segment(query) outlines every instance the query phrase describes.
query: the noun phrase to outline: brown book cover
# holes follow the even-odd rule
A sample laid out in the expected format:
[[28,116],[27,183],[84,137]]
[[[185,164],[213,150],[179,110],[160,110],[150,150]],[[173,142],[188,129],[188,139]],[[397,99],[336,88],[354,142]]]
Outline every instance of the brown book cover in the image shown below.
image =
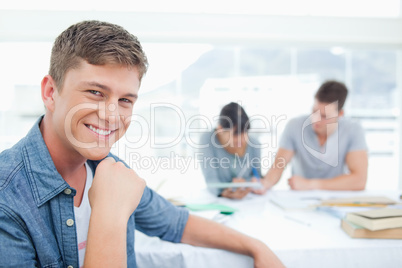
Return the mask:
[[354,238],[360,238],[381,239],[402,239],[402,228],[396,228],[380,230],[375,231],[371,231],[360,226],[354,224],[344,219],[341,224],[342,229],[351,237]]

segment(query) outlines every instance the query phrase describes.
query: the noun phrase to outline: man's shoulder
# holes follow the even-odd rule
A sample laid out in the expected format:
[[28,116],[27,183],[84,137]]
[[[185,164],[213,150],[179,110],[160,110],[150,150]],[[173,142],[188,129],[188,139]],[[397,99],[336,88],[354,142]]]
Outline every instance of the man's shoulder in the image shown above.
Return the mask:
[[292,133],[294,133],[298,131],[299,130],[300,132],[303,128],[303,126],[311,124],[309,121],[310,120],[308,115],[304,115],[296,117],[289,119],[289,121],[287,123],[287,129],[291,130]]
[[23,151],[22,152],[23,144],[23,139],[16,144],[12,147],[1,152],[0,155],[0,190],[4,188],[6,183],[10,181],[21,167],[23,167],[23,157],[22,159]]
[[348,117],[341,117],[341,120],[340,118],[339,122],[348,127],[349,126],[359,126],[361,125],[359,121],[355,119]]
[[113,159],[117,162],[122,162],[127,168],[131,168],[125,161],[116,155],[112,153],[109,153],[108,156],[109,157],[115,158]]
[[24,202],[25,198],[31,198],[31,196],[24,194],[22,195],[21,193],[30,188],[27,178],[27,172],[26,168],[24,164],[23,155],[23,144],[19,142],[11,148],[3,151],[0,155],[0,204],[4,210],[4,206],[10,208],[16,208],[21,207],[21,202]]
[[[127,163],[116,155],[110,152],[109,153],[105,158],[107,157],[111,157],[117,162],[122,162],[126,167],[130,168]],[[88,160],[87,162],[92,169],[95,171],[98,165],[103,159],[101,160]]]
[[289,123],[294,124],[302,124],[308,120],[309,120],[309,119],[311,115],[301,115],[290,119],[289,122]]
[[351,133],[356,134],[357,131],[355,130],[362,129],[362,127],[361,123],[357,120],[351,118],[343,117],[339,121],[339,127],[342,131]]

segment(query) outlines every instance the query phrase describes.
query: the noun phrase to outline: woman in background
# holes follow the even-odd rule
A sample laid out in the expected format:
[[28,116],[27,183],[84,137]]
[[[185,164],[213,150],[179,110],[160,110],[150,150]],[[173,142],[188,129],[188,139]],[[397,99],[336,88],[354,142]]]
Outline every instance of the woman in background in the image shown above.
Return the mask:
[[[247,134],[250,127],[249,119],[243,108],[237,103],[231,102],[222,108],[219,118],[218,126],[211,132],[206,133],[201,136],[201,144],[205,147],[201,151],[201,167],[207,184],[223,182],[237,182],[255,181],[259,178],[261,173],[260,150],[258,141]],[[251,190],[250,188],[232,188],[220,189],[209,187],[207,188],[214,194],[233,199],[241,199],[247,195]]]

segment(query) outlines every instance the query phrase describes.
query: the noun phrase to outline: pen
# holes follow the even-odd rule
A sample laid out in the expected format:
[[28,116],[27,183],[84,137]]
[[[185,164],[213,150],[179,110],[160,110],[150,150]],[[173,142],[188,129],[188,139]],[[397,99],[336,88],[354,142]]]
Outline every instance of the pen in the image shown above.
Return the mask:
[[287,215],[284,216],[284,217],[289,220],[296,222],[300,224],[305,225],[309,227],[311,226],[311,223],[307,222],[291,217]]
[[260,181],[260,176],[256,168],[252,167],[254,168],[252,168],[253,176],[257,178],[258,181]]

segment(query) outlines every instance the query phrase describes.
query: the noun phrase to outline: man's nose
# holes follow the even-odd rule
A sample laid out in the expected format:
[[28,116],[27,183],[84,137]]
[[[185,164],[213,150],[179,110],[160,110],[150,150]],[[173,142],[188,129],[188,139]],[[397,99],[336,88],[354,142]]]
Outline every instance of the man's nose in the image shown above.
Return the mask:
[[106,121],[110,124],[116,124],[114,123],[118,122],[119,114],[118,107],[114,101],[108,101],[110,102],[106,102],[100,103],[99,112],[99,118]]

